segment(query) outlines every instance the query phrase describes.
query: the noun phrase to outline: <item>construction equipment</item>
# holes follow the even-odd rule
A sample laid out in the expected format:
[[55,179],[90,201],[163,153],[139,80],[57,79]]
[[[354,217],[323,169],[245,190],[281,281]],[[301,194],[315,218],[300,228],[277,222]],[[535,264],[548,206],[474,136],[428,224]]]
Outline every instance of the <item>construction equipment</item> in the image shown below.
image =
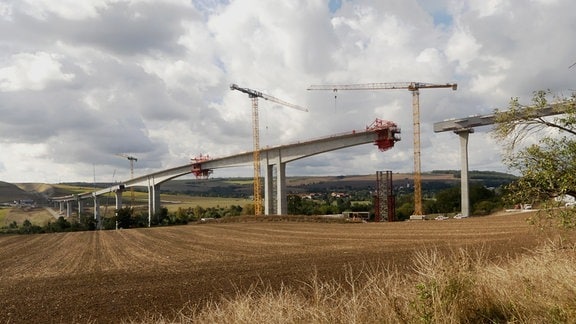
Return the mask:
[[393,83],[374,83],[360,84],[338,85],[312,85],[306,90],[331,90],[335,92],[339,90],[383,90],[406,89],[412,92],[413,98],[413,102],[412,106],[413,110],[414,142],[414,202],[415,206],[414,215],[420,217],[423,215],[421,187],[420,130],[419,89],[432,88],[448,88],[457,89],[457,83],[438,84],[418,82],[395,82]]
[[253,197],[254,201],[255,215],[262,215],[262,202],[260,184],[260,155],[259,132],[258,102],[258,98],[262,98],[282,105],[288,107],[307,112],[309,110],[300,106],[289,103],[258,91],[247,88],[242,88],[235,84],[231,84],[230,89],[239,91],[247,94],[252,101],[252,119],[253,137],[254,181]]
[[[121,153],[116,155],[126,158],[128,161],[129,159],[130,165],[131,179],[135,178],[134,177],[134,163],[137,162],[138,159],[135,157],[127,154]],[[131,207],[135,206],[134,205],[135,200],[135,196],[134,192],[133,187],[130,187],[131,195]]]
[[208,155],[206,155],[200,154],[200,155],[191,159],[192,163],[192,174],[194,174],[197,179],[199,178],[208,179],[209,176],[213,173],[213,169],[203,169],[202,167],[202,163],[210,160],[212,158]]

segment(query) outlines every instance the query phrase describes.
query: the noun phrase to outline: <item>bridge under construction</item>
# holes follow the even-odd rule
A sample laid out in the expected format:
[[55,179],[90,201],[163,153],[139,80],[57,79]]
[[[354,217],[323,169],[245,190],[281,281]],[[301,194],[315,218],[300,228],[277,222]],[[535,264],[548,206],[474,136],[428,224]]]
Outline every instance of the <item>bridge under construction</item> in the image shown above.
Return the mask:
[[[394,122],[376,119],[373,123],[362,129],[291,144],[264,148],[259,151],[260,163],[265,166],[264,179],[264,214],[287,214],[286,171],[286,163],[327,152],[370,143],[376,145],[381,152],[392,148],[396,142],[400,140],[400,129]],[[253,165],[254,152],[245,152],[225,157],[213,158],[206,156],[195,157],[187,164],[134,178],[106,188],[80,194],[52,198],[53,202],[59,204],[60,211],[70,217],[75,205],[80,212],[86,200],[93,199],[94,205],[94,218],[100,223],[100,217],[98,197],[105,194],[114,193],[116,198],[115,209],[122,209],[122,193],[129,188],[138,187],[146,187],[148,191],[148,221],[150,226],[153,215],[159,212],[161,207],[160,192],[160,184],[185,175],[192,174],[199,178],[209,176],[215,169],[245,166]],[[274,194],[274,182],[277,186]]]

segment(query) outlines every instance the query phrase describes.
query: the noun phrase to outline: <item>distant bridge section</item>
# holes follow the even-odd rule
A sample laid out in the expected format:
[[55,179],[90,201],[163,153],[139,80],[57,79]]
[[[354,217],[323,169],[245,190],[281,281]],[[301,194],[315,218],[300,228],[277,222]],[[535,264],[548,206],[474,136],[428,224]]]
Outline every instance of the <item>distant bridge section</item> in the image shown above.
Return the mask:
[[[463,118],[454,118],[435,123],[434,124],[434,132],[456,131],[456,132],[476,127],[492,125],[496,122],[496,117],[497,113],[491,113],[493,114],[475,115]],[[528,113],[518,112],[518,119],[529,117],[531,119],[565,113],[566,111],[566,107],[565,102],[561,102],[537,109],[538,110],[530,109]],[[532,106],[527,108],[533,108]]]
[[[469,186],[468,165],[468,140],[469,134],[474,132],[474,127],[478,127],[492,125],[496,123],[497,116],[498,112],[490,114],[469,116],[464,118],[454,118],[434,123],[434,132],[441,132],[452,131],[459,135],[460,141],[461,177],[461,212],[463,216],[469,216],[470,212],[469,207],[469,195],[468,190]],[[546,106],[541,108],[536,108],[533,106],[526,107],[517,111],[516,116],[518,120],[523,119],[533,119],[566,113],[569,109],[574,107],[574,100],[563,100]]]
[[[364,129],[291,144],[264,148],[260,150],[261,164],[266,166],[264,181],[265,214],[287,214],[286,177],[285,172],[287,163],[307,157],[331,151],[369,143],[373,143],[382,151],[392,148],[396,142],[400,140],[400,129],[395,123],[378,119]],[[254,152],[245,152],[225,157],[217,158],[202,157],[195,159],[191,163],[134,178],[113,186],[93,192],[52,198],[53,201],[60,203],[60,208],[62,212],[65,204],[67,216],[71,215],[72,202],[77,202],[80,211],[82,206],[82,200],[89,199],[94,199],[94,216],[99,220],[97,196],[113,192],[116,196],[116,209],[120,209],[122,205],[122,192],[130,187],[143,186],[148,187],[149,215],[149,222],[151,222],[152,216],[160,210],[160,185],[165,182],[191,173],[198,177],[210,175],[214,169],[245,166],[253,165]],[[276,198],[273,194],[274,167],[276,170]],[[276,202],[276,207],[274,210],[274,202]]]

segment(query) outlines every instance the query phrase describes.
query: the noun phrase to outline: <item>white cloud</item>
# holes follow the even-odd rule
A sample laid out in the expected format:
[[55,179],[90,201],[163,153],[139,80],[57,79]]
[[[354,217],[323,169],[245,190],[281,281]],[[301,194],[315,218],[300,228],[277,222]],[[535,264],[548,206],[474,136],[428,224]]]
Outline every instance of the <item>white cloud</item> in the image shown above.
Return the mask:
[[471,33],[461,29],[460,29],[452,34],[446,48],[445,52],[449,60],[457,61],[459,66],[459,70],[465,73],[469,67],[471,62],[478,57],[481,46]]
[[62,65],[57,59],[57,55],[44,52],[39,52],[35,53],[21,53],[12,55],[7,63],[5,67],[0,67],[0,91],[38,90],[42,90],[46,88],[49,83],[55,81],[69,81],[75,78],[73,74],[62,72]]
[[[437,0],[385,1],[365,0],[343,1],[331,9],[329,1],[188,0],[70,1],[26,0],[0,4],[0,151],[0,181],[92,181],[94,165],[99,179],[110,178],[115,171],[117,179],[128,175],[127,163],[114,154],[124,151],[139,156],[137,174],[186,163],[199,153],[222,156],[252,149],[251,102],[247,95],[228,88],[232,82],[311,109],[308,114],[259,100],[261,146],[283,144],[363,128],[377,118],[392,120],[402,128],[402,140],[392,150],[382,153],[369,145],[302,160],[288,166],[289,174],[347,174],[370,173],[383,169],[408,172],[413,168],[411,93],[405,90],[318,92],[304,90],[312,84],[415,81],[441,83],[458,82],[459,90],[432,89],[421,92],[422,170],[458,167],[459,143],[455,134],[432,134],[432,124],[443,119],[490,112],[494,107],[505,108],[511,96],[527,103],[533,90],[546,89],[561,93],[573,88],[574,70],[567,67],[576,61],[576,42],[570,33],[576,28],[576,5],[565,1],[461,1]],[[503,169],[497,144],[492,141],[484,128],[470,135],[470,166],[475,169]],[[250,168],[235,170],[218,170],[215,175],[251,175]]]
[[24,12],[38,19],[46,20],[50,18],[50,15],[56,15],[66,19],[77,20],[81,20],[98,16],[98,10],[102,8],[106,8],[108,3],[115,2],[119,0],[114,1],[110,0],[82,0],[84,1],[70,0],[47,1],[41,0],[21,0],[20,6],[22,6]]

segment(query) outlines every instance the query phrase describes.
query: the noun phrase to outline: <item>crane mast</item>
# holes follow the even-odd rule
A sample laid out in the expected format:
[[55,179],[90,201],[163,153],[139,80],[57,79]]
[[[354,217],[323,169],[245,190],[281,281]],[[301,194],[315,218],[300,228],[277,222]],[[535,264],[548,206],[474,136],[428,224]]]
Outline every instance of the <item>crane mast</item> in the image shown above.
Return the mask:
[[260,142],[259,125],[258,102],[258,98],[262,98],[282,105],[291,108],[307,112],[306,108],[293,104],[287,102],[274,97],[252,89],[240,87],[235,84],[231,84],[230,89],[239,91],[248,94],[252,104],[252,119],[253,141],[253,151],[254,183],[253,194],[255,215],[262,215],[262,202],[260,176]]
[[392,83],[374,83],[356,84],[334,85],[311,85],[307,90],[331,90],[335,92],[339,90],[388,90],[403,89],[411,91],[413,100],[412,104],[413,116],[414,140],[413,139],[414,149],[414,215],[423,216],[421,185],[421,158],[420,135],[420,116],[419,89],[430,88],[450,88],[453,90],[457,90],[457,83],[451,83],[441,84],[417,82],[394,82]]
[[[135,178],[134,177],[134,163],[138,161],[139,160],[135,157],[127,154],[116,154],[119,156],[126,158],[130,163],[130,169],[131,179]],[[131,195],[131,207],[135,206],[134,205],[135,200],[135,196],[133,187],[130,187]]]

